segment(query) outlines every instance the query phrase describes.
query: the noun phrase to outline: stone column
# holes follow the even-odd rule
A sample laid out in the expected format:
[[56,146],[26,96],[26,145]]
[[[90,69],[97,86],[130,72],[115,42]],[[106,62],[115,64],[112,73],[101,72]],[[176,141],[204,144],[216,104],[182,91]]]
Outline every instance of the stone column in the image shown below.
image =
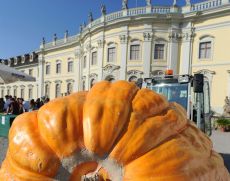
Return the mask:
[[85,82],[85,86],[86,90],[89,90],[89,86],[90,88],[89,83],[89,77],[90,73],[91,61],[91,41],[87,46],[87,63],[86,74],[87,76]]
[[38,97],[40,97],[44,96],[44,67],[45,59],[43,53],[43,51],[42,51],[38,58],[39,75],[37,80],[38,84],[40,87],[38,89]]
[[194,28],[191,27],[191,23],[189,23],[190,28],[187,28],[190,30],[186,30],[182,35],[182,47],[181,52],[180,69],[180,74],[192,74],[192,58],[193,46],[193,42],[195,34],[194,32]]
[[126,80],[127,66],[127,58],[128,42],[128,34],[122,34],[124,35],[120,35],[120,49],[121,57],[120,59],[121,63],[120,76],[120,80]]
[[152,39],[153,33],[151,32],[144,32],[143,34],[144,38],[143,49],[143,66],[144,74],[144,78],[146,78],[150,77],[151,66],[152,54]]
[[97,41],[98,45],[98,52],[97,50],[98,59],[97,57],[99,70],[98,75],[98,81],[101,81],[102,79],[103,73],[103,69],[104,53],[104,40],[103,38]]
[[167,68],[172,69],[174,73],[174,74],[178,74],[179,73],[178,70],[178,38],[179,34],[177,32],[171,31],[169,34],[168,52],[167,61]]
[[82,66],[81,65],[81,48],[79,47],[77,47],[75,54],[75,62],[74,66],[75,64],[74,68],[75,72],[74,81],[75,79],[74,83],[74,87],[73,87],[75,91],[80,91],[81,79],[82,74],[81,73]]

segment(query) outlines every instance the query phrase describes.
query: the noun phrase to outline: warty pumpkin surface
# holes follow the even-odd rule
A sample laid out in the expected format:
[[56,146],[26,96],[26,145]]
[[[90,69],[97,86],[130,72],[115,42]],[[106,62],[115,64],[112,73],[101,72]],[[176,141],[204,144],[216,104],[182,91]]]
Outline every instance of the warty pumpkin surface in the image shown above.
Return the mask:
[[78,92],[65,97],[56,99],[41,107],[38,111],[22,114],[16,118],[9,132],[9,145],[7,154],[0,171],[0,181],[50,181],[57,180],[56,176],[62,167],[70,174],[63,180],[79,181],[85,178],[97,178],[97,180],[128,181],[195,181],[199,180],[204,181],[230,181],[229,174],[224,165],[223,160],[219,154],[212,150],[212,143],[209,138],[193,125],[193,123],[186,119],[186,112],[181,106],[175,103],[168,103],[164,97],[148,89],[140,89],[135,84],[124,81],[119,81],[112,83],[104,81],[98,83],[88,92]]

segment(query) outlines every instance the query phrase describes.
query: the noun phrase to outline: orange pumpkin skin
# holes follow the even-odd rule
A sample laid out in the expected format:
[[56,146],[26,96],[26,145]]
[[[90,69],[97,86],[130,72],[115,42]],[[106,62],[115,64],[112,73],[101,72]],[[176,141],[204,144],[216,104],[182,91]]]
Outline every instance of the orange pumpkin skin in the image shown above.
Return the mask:
[[72,174],[69,179],[72,181],[80,181],[82,177],[90,172],[97,172],[101,180],[146,181],[190,181],[201,180],[214,181],[218,180],[223,181],[229,181],[230,177],[221,157],[217,153],[212,150],[212,144],[208,137],[195,127],[190,121],[186,119],[186,112],[181,106],[175,103],[168,103],[164,97],[148,89],[143,89],[139,90],[134,84],[124,81],[119,81],[112,83],[105,81],[98,83],[88,92],[79,92],[63,98],[56,99],[45,105],[36,112],[26,113],[16,118],[9,133],[9,146],[7,155],[0,170],[0,181],[51,181],[58,172],[60,165],[70,158],[73,163],[70,170]]

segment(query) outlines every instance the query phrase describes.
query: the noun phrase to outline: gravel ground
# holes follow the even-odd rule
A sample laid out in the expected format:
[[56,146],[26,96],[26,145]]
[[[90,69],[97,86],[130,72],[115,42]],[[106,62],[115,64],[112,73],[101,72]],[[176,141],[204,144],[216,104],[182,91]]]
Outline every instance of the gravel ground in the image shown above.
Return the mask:
[[[214,150],[220,153],[221,153],[222,157],[224,158],[225,164],[229,171],[230,173],[230,132],[226,133],[221,132],[217,131],[213,131],[212,136],[210,137],[213,142]],[[6,151],[8,146],[8,142],[7,138],[0,137],[0,166],[5,157]],[[65,173],[62,175],[57,176],[57,179],[60,180],[67,180],[62,178],[67,178],[68,173]],[[62,174],[63,172],[63,168],[61,168],[62,170]]]

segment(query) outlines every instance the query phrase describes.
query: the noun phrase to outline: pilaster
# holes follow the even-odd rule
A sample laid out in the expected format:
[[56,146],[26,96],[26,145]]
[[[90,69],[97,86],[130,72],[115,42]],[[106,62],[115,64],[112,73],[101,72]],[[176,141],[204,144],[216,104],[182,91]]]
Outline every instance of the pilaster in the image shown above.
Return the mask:
[[103,57],[104,53],[103,54],[104,50],[104,37],[102,38],[97,41],[98,47],[98,53],[97,51],[98,55],[98,66],[99,68],[98,81],[102,80],[103,72],[103,65],[104,55]]
[[38,78],[37,83],[38,81],[38,85],[40,85],[38,89],[38,97],[43,97],[44,95],[44,67],[45,59],[43,53],[43,51],[42,51],[38,58],[39,75]]
[[174,74],[178,74],[179,73],[178,70],[178,41],[180,37],[180,34],[179,33],[172,30],[169,33],[168,51],[167,62],[167,68],[172,69],[174,73]]
[[150,73],[151,69],[150,71],[152,56],[152,40],[153,34],[154,33],[150,32],[147,31],[143,33],[144,40],[143,45],[143,51],[144,49],[143,56],[143,63],[144,77],[146,78],[150,77]]
[[180,74],[192,74],[192,55],[193,49],[192,49],[194,37],[195,35],[195,30],[191,25],[191,23],[188,24],[189,28],[186,28],[186,31],[183,32],[181,36],[182,40],[181,56],[180,69]]
[[75,91],[80,91],[81,83],[82,69],[81,62],[82,52],[80,47],[77,47],[77,48],[75,52],[75,63],[74,70],[77,70],[75,71],[74,82],[74,87],[73,87]]
[[86,71],[87,69],[86,74],[87,76],[85,80],[85,86],[86,90],[89,90],[89,77],[90,73],[91,61],[91,41],[89,44],[88,43],[86,48],[87,50],[87,66]]
[[128,33],[126,34],[120,35],[120,41],[121,55],[121,59],[120,57],[121,63],[120,76],[120,80],[126,80],[127,64],[127,57],[128,41]]

